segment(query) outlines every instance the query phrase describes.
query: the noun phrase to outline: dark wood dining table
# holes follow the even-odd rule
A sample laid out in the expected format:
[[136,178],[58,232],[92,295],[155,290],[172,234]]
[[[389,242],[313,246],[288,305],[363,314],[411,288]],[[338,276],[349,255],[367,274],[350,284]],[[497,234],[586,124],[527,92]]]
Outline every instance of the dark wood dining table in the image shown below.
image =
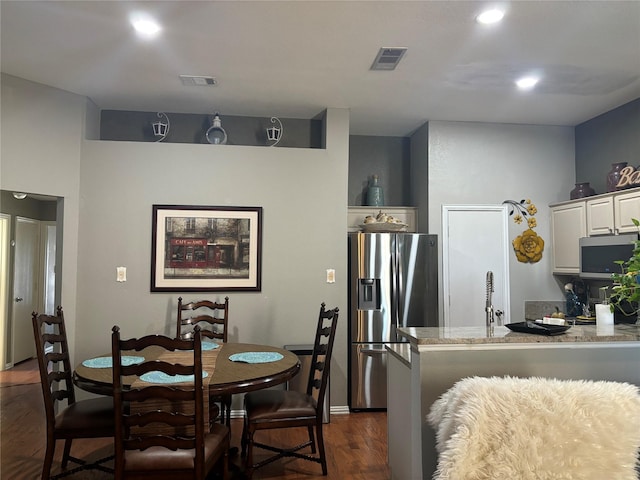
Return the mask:
[[[211,397],[223,394],[237,394],[262,389],[283,383],[295,376],[300,371],[300,363],[297,355],[285,349],[266,345],[238,343],[223,343],[220,347],[212,350],[202,350],[203,369],[208,375],[203,381]],[[73,379],[74,383],[78,388],[93,393],[104,395],[112,395],[112,368],[95,368],[86,366],[81,362],[74,370]],[[281,359],[264,363],[246,363],[230,360],[230,355],[248,352],[276,352],[282,355]],[[146,359],[158,359],[164,350],[157,347],[150,347],[139,352],[122,352],[128,355],[142,356]],[[124,377],[124,384],[130,386],[138,378]],[[97,357],[110,357],[109,353]]]

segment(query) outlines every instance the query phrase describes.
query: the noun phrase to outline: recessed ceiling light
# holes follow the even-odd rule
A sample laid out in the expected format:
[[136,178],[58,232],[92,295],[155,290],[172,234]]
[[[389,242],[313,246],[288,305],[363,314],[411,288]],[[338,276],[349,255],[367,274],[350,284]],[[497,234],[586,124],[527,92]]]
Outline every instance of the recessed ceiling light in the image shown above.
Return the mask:
[[13,192],[13,197],[16,199],[21,200],[26,198],[27,196],[27,194],[22,192]]
[[144,14],[137,13],[132,15],[130,20],[137,33],[141,35],[149,38],[154,37],[160,33],[161,28],[157,21],[148,15]]
[[532,90],[539,81],[539,78],[534,76],[527,76],[521,78],[516,81],[516,84],[520,90]]
[[483,12],[476,17],[476,22],[483,24],[494,24],[499,22],[503,19],[504,15],[504,11],[497,9],[490,9],[492,10],[487,10]]

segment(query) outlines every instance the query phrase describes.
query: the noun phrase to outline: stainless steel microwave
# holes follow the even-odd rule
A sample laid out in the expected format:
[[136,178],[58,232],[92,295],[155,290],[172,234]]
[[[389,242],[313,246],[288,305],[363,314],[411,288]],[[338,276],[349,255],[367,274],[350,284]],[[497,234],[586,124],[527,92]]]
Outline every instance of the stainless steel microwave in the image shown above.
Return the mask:
[[611,280],[612,273],[621,273],[621,266],[614,262],[621,260],[626,262],[632,255],[635,243],[638,239],[638,234],[632,233],[627,234],[594,236],[590,237],[579,238],[580,260],[580,277],[588,279],[600,279]]

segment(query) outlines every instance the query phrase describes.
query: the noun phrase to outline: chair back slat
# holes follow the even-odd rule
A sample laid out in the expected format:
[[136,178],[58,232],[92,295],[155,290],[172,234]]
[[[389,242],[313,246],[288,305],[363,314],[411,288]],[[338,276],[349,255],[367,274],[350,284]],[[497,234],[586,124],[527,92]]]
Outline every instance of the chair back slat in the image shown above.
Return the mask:
[[182,297],[178,297],[177,319],[176,338],[188,339],[192,337],[194,328],[197,324],[201,329],[201,336],[220,340],[225,344],[228,339],[228,324],[229,298],[225,297],[224,303],[217,302],[206,300],[195,301],[187,303],[183,303]]
[[183,426],[193,425],[194,419],[193,415],[186,415],[178,413],[172,413],[165,411],[158,410],[156,411],[151,411],[147,413],[131,414],[125,418],[125,425],[130,426],[138,426],[143,427],[153,423],[164,423],[182,427]]
[[176,344],[173,338],[160,335],[148,335],[138,338],[125,340],[121,340],[121,350],[139,351],[152,346],[157,346],[167,350],[189,350],[188,344]]
[[193,448],[193,442],[189,439],[183,439],[160,435],[158,435],[151,439],[148,438],[131,440],[126,442],[126,447],[131,450],[144,450],[156,446],[161,446],[170,450],[178,449],[183,449],[187,450]]
[[339,310],[337,307],[329,310],[324,309],[326,304],[322,303],[320,309],[314,344],[306,393],[314,397],[317,403],[317,417],[322,419],[324,403],[324,398],[328,382],[330,371],[330,365],[336,330]]
[[[61,307],[57,307],[55,316],[32,312],[32,323],[42,390],[43,394],[47,427],[48,431],[53,431],[55,426],[55,415],[58,410],[56,402],[66,400],[70,405],[76,402],[72,379],[72,371],[69,358],[69,353],[63,311]],[[47,349],[53,350],[49,353],[45,353]]]
[[[135,339],[121,340],[119,328],[114,325],[112,336],[113,384],[115,418],[115,461],[116,479],[119,472],[125,471],[127,452],[135,450],[145,450],[151,447],[163,447],[170,450],[193,449],[195,472],[204,472],[204,417],[201,345],[200,327],[195,328],[192,340],[176,339],[158,335],[153,335]],[[123,366],[121,360],[123,351],[139,351],[152,346],[156,348],[160,347],[169,352],[179,351],[180,363],[172,363],[169,354],[164,355],[164,361],[144,361],[138,364]],[[128,388],[123,388],[123,376],[130,375],[140,376],[151,371],[158,371],[170,376],[179,375],[193,375],[193,382],[174,384],[145,384],[141,379],[137,380]],[[199,474],[193,478],[199,478]]]
[[192,396],[191,392],[179,388],[150,386],[143,388],[131,388],[127,394],[128,401],[142,402],[161,396],[166,399],[173,401],[188,401]]
[[125,376],[139,376],[154,371],[168,372],[170,369],[173,375],[191,375],[193,371],[193,366],[178,364],[172,364],[165,361],[158,360],[154,361],[146,362],[136,365],[122,365],[122,374]]

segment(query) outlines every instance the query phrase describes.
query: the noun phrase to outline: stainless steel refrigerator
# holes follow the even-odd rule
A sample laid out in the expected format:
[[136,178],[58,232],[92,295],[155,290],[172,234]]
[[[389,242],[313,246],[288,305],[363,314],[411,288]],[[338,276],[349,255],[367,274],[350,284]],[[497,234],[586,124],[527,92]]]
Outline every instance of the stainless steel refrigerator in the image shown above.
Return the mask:
[[386,371],[387,365],[387,352],[384,344],[406,342],[395,330],[399,327],[424,326],[438,326],[438,251],[436,235],[401,233],[350,233],[348,240],[349,264],[349,379],[348,388],[349,406],[351,410],[384,409],[387,405]]

